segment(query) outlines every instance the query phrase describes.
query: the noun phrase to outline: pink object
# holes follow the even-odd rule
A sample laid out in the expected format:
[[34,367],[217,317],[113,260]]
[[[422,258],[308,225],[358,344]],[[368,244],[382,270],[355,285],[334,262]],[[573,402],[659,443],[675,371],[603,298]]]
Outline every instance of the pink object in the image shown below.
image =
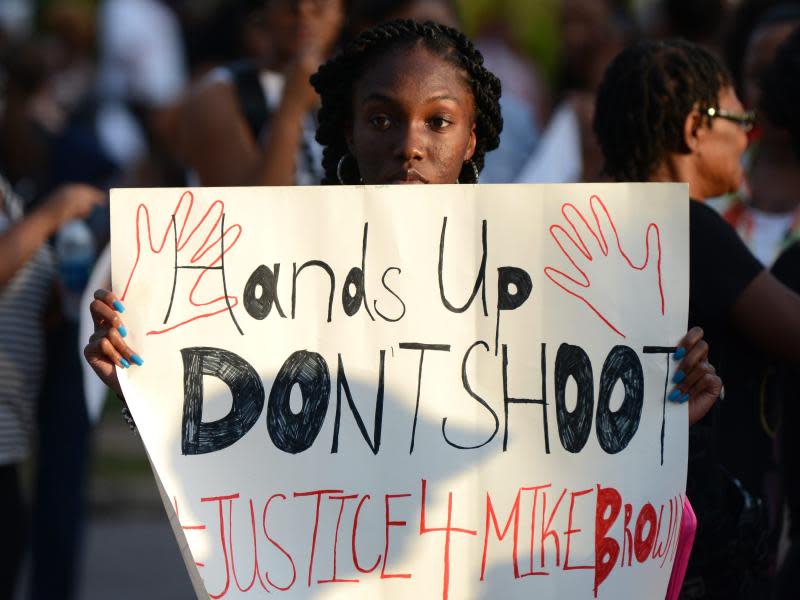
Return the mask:
[[677,600],[679,596],[686,572],[694,540],[697,527],[697,518],[687,497],[683,505],[682,519],[676,553],[666,595],[666,600]]

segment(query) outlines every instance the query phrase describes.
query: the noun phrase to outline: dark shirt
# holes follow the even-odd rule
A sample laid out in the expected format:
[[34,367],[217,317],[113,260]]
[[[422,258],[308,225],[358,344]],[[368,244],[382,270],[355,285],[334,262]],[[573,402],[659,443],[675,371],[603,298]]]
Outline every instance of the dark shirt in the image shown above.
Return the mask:
[[722,465],[754,493],[761,493],[762,461],[770,452],[770,440],[760,428],[759,409],[757,401],[762,359],[749,342],[739,334],[730,317],[731,309],[743,291],[764,268],[743,243],[734,229],[712,209],[701,202],[690,201],[690,283],[689,326],[701,326],[704,331],[704,338],[709,345],[709,361],[716,369],[726,388],[725,399],[716,403],[708,415],[690,430],[690,458],[688,487],[691,492],[698,478],[697,471],[706,473],[708,466],[700,463],[710,461]]
[[745,246],[736,233],[714,210],[697,201],[690,201],[690,279],[689,326],[701,326],[709,347],[709,360],[723,380],[726,393],[703,419],[690,428],[687,494],[698,516],[698,528],[684,588],[688,598],[750,598],[747,592],[763,571],[763,552],[756,549],[764,545],[755,541],[762,526],[759,513],[751,514],[744,511],[751,499],[760,495],[764,467],[770,460],[770,437],[761,429],[758,414],[758,357],[756,351],[741,337],[731,319],[731,310],[742,293],[764,268]]
[[773,274],[786,285],[792,289],[800,293],[800,242],[797,242],[783,253],[777,260],[772,269]]
[[690,204],[690,283],[689,326],[699,325],[704,329],[706,340],[714,352],[712,341],[730,329],[729,313],[732,307],[743,291],[764,268],[743,243],[733,228],[727,223],[711,208],[700,202],[692,200]]
[[[796,369],[783,368],[782,374],[782,407],[780,441],[780,453],[784,490],[789,510],[790,538],[794,541],[800,539],[800,459],[800,437],[797,432],[800,421],[800,372]],[[773,274],[782,282],[800,294],[800,241],[785,251],[776,262],[772,269]]]

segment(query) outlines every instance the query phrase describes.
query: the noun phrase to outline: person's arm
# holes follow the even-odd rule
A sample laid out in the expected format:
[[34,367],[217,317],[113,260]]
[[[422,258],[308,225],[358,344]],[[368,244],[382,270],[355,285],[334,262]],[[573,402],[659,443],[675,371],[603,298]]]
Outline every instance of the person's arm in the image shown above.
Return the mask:
[[203,186],[266,185],[292,185],[295,181],[296,159],[302,140],[304,118],[315,102],[315,95],[308,81],[309,70],[298,65],[289,70],[280,104],[269,120],[269,132],[263,149],[254,137],[237,100],[235,87],[231,82],[221,81],[212,83],[204,82],[188,96],[183,107],[180,126],[182,155],[186,164],[195,170]]
[[279,105],[270,118],[267,138],[262,148],[251,132],[237,102],[234,86],[226,81],[203,85],[187,99],[181,126],[183,155],[188,165],[196,170],[202,184],[209,186],[244,185],[291,185],[295,183],[296,158],[302,142],[304,119],[316,104],[318,96],[308,80],[328,54],[339,33],[343,20],[343,10],[340,2],[329,2],[321,13],[308,14],[302,28],[309,32],[301,50],[285,72],[285,83]]
[[99,190],[87,185],[76,184],[64,186],[55,191],[42,205],[0,235],[0,255],[3,259],[0,263],[0,288],[4,287],[38,249],[49,238],[67,221],[88,216],[93,208],[104,201],[105,195]]
[[294,185],[296,178],[296,160],[302,143],[304,119],[317,102],[317,96],[309,82],[310,76],[317,70],[323,59],[320,55],[305,56],[305,60],[295,62],[288,71],[281,101],[275,113],[271,116],[269,129],[260,160],[251,178],[254,185]]
[[768,270],[764,270],[747,286],[734,303],[731,310],[731,318],[738,328],[751,340],[767,353],[775,358],[782,359],[800,367],[800,296],[781,283]]
[[261,150],[249,130],[246,121],[239,108],[234,87],[231,83],[223,81],[210,82],[204,81],[192,90],[184,102],[181,114],[181,152],[184,162],[197,173],[202,185],[215,186],[247,185],[261,160]]
[[696,323],[702,325],[716,321],[717,327],[736,328],[746,339],[747,343],[761,350],[772,357],[800,365],[800,296],[779,282],[750,252],[733,229],[712,209],[693,200],[690,205],[691,277],[691,294],[690,305],[694,306]]

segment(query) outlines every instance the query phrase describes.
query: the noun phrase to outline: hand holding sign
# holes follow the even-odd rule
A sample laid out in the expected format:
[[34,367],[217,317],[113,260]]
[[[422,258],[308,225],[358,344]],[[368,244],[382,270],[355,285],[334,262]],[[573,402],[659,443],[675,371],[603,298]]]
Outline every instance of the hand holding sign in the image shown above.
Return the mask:
[[722,394],[722,380],[716,373],[715,368],[708,361],[709,344],[703,339],[704,331],[699,327],[692,327],[678,345],[678,350],[675,355],[676,359],[683,358],[679,364],[673,382],[677,384],[669,396],[672,401],[683,402],[688,400],[689,424],[693,424],[700,420],[711,408],[716,400]]
[[[680,363],[669,357],[685,328],[688,253],[684,186],[598,186],[585,187],[453,186],[411,190],[409,186],[199,189],[182,197],[173,190],[116,190],[112,210],[115,290],[124,290],[125,314],[111,292],[100,293],[93,308],[95,332],[85,354],[94,368],[118,393],[120,384],[167,497],[180,505],[183,556],[201,594],[243,599],[261,588],[295,598],[345,594],[350,598],[397,600],[411,596],[528,598],[536,595],[625,599],[645,588],[663,596],[676,541],[685,472],[687,414],[664,400],[675,366],[681,370],[678,396],[691,407],[709,405],[719,381],[707,365],[707,347],[696,330],[682,340]],[[342,292],[344,315],[324,318],[333,293],[347,287],[320,273],[303,277],[299,287],[316,309],[263,319],[258,311],[239,311],[247,336],[233,335],[227,318],[201,318],[240,297],[262,264],[291,264],[294,290],[302,265],[326,265],[331,272],[361,275],[367,263],[352,267],[359,240],[346,238],[362,230],[361,253],[365,257],[368,222],[371,264],[391,264],[402,270],[403,319],[391,320],[347,309],[365,304],[353,291]],[[497,311],[517,311],[501,329],[478,298],[485,276],[475,277],[475,256],[487,256],[480,272],[497,272]],[[441,279],[444,216],[453,215],[448,269],[453,280]],[[443,303],[443,282],[449,290],[476,290],[464,308]],[[534,296],[532,274],[545,272],[560,287],[541,286]],[[170,296],[174,301],[163,335],[145,335],[164,320]],[[669,304],[662,305],[659,264],[669,285]],[[226,229],[221,198],[230,220],[247,224],[248,230]],[[128,343],[142,353],[148,368],[137,369]],[[633,203],[636,196],[649,198],[647,216]],[[654,223],[669,242],[670,253],[659,252],[659,233]],[[564,288],[581,295],[582,302],[564,301]],[[225,265],[228,289],[219,273],[197,275]],[[125,361],[135,370],[115,379]],[[278,299],[262,284],[260,298]],[[564,205],[579,193],[584,204]],[[499,351],[495,356],[489,340],[493,332]],[[597,197],[608,202],[616,225]],[[618,512],[606,516],[610,497]]]
[[[238,303],[238,298],[227,294],[224,266],[224,255],[234,247],[243,231],[239,224],[225,225],[225,205],[220,199],[213,202],[199,218],[192,214],[194,203],[193,193],[187,191],[182,194],[169,220],[156,226],[152,224],[147,206],[141,203],[136,212],[136,247],[135,258],[120,298],[124,301],[138,273],[148,273],[168,272],[167,262],[172,262],[173,278],[170,298],[165,300],[165,316],[161,327],[148,331],[148,335],[162,334],[197,320],[229,311],[234,321],[232,310]],[[183,305],[184,312],[177,319],[173,313],[176,303],[176,289],[180,270],[199,271],[188,294],[188,307]],[[208,288],[212,284],[203,280],[210,270],[220,270],[222,295],[215,297]],[[155,261],[161,265],[157,268],[143,263]],[[173,249],[171,253],[162,253],[168,245]]]
[[[590,294],[593,284],[602,280],[623,281],[629,276],[614,274],[632,271],[642,272],[642,287],[637,289],[637,293],[645,292],[643,297],[652,301],[645,300],[644,310],[652,309],[653,315],[657,311],[660,316],[664,316],[665,308],[661,272],[661,234],[657,224],[649,223],[645,235],[645,250],[643,262],[637,266],[623,249],[615,223],[602,200],[594,194],[590,199],[590,207],[593,219],[593,223],[572,203],[563,203],[561,212],[567,223],[567,227],[555,223],[549,228],[550,234],[566,258],[578,273],[570,275],[552,266],[545,267],[544,272],[553,283],[566,292],[582,301],[611,329],[619,336],[626,337],[619,323],[612,322],[611,315],[614,307],[620,305],[620,294]],[[657,272],[657,297],[646,293],[647,286],[652,286],[647,275],[654,268]]]
[[141,366],[143,361],[127,344],[123,339],[128,333],[119,315],[125,310],[124,305],[119,301],[114,293],[103,289],[95,290],[93,302],[89,306],[94,325],[94,331],[84,349],[84,357],[98,376],[121,399],[123,395],[116,373],[115,367],[129,368],[133,364]]

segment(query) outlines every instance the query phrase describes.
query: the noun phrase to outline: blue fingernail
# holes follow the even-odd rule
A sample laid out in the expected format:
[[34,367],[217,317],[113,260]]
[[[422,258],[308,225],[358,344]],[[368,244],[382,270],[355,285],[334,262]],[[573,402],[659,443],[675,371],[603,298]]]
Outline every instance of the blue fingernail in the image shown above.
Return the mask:
[[132,354],[130,358],[133,362],[139,366],[142,366],[144,361],[143,360],[143,359],[136,354]]
[[676,388],[669,394],[667,398],[671,401],[673,402],[677,401],[680,397],[681,396],[681,392],[680,390]]
[[119,334],[123,337],[123,338],[127,336],[127,331],[124,325],[122,325],[118,327]]
[[681,347],[678,347],[676,351],[675,351],[673,355],[674,359],[679,360],[683,358],[685,356],[686,352],[685,348]]
[[685,375],[683,371],[679,369],[674,374],[672,381],[674,384],[678,384],[685,379]]
[[131,366],[129,362],[124,358],[120,358],[120,362],[123,367],[127,369],[128,368]]
[[683,403],[687,402],[689,398],[689,394],[687,393],[680,397],[679,403]]
[[123,304],[118,300],[114,300],[116,301],[113,301],[112,305],[119,313],[123,313],[125,312],[125,308]]

